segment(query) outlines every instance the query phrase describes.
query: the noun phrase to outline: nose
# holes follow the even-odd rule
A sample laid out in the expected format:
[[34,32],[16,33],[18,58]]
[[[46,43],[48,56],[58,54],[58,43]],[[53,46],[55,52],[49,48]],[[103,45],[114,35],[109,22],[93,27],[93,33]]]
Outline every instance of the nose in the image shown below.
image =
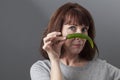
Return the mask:
[[77,29],[76,32],[77,33],[82,33],[81,29]]
[[[77,29],[76,32],[77,33],[82,33],[81,29]],[[81,38],[74,38],[77,40],[81,40]]]

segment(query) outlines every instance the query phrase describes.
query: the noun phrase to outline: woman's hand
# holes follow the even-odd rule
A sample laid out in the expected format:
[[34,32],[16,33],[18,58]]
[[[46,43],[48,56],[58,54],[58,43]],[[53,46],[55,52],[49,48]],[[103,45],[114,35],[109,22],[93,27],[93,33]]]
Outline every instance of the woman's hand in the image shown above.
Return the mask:
[[43,49],[47,52],[50,59],[51,60],[59,60],[59,59],[61,52],[61,48],[64,43],[66,39],[66,37],[60,36],[61,34],[61,32],[53,32],[49,33],[46,37],[43,38],[44,46],[43,44]]

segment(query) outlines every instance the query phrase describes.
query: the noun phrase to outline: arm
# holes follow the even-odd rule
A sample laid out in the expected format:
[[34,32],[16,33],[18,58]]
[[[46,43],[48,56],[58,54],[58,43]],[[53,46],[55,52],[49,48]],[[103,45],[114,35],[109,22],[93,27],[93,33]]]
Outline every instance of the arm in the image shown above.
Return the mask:
[[114,79],[112,80],[120,80],[120,69],[119,69],[115,67],[114,66],[114,70],[113,68],[114,72],[113,77]]
[[120,69],[110,64],[107,64],[107,65],[109,72],[109,73],[111,80],[120,80]]
[[51,79],[49,80],[63,80],[63,78],[60,67],[59,61],[51,61],[51,71],[50,76],[51,74]]
[[50,70],[49,66],[46,65],[44,61],[38,61],[32,65],[30,69],[30,74],[31,80],[50,80]]
[[61,36],[62,37],[58,36],[62,34],[59,32],[52,32],[48,34],[43,40],[44,43],[43,48],[47,53],[51,63],[51,69],[50,76],[50,80],[63,80],[63,78],[60,67],[59,60],[61,59],[59,59],[61,52],[61,48],[65,40],[65,38]]
[[59,80],[59,79],[63,80],[65,80],[60,78],[62,78],[61,74],[62,76],[60,69],[61,71],[59,64],[59,62],[54,62],[56,61],[52,62],[51,63],[51,70],[50,68],[50,64],[48,60],[48,62],[44,61],[38,61],[32,65],[30,69],[30,76],[31,80],[56,80],[54,79]]

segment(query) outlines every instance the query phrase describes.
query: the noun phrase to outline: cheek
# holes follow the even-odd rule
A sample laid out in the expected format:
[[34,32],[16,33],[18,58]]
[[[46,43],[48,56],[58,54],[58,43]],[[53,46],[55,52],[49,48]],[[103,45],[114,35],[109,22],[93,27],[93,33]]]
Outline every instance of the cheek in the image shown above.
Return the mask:
[[62,36],[67,36],[67,34],[66,30],[63,30],[62,32]]
[[66,47],[70,47],[72,43],[72,39],[69,39],[65,41],[65,45]]
[[75,32],[65,29],[62,31],[62,35],[64,36],[68,36],[66,35],[71,34]]
[[62,32],[62,36],[67,36],[67,33],[66,32]]
[[85,38],[83,42],[85,43],[87,40]]
[[61,34],[64,36],[67,36],[69,34],[73,34],[73,32],[67,32],[67,31]]
[[86,41],[84,38],[83,43],[84,46],[86,42]]

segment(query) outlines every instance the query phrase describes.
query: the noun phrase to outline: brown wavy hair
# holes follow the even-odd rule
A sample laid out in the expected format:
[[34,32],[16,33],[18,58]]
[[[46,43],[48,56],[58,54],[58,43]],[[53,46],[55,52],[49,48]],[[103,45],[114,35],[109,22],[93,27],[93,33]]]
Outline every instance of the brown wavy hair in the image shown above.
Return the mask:
[[[89,11],[77,3],[75,3],[69,2],[65,4],[58,8],[56,11],[51,17],[47,27],[44,32],[42,38],[40,48],[40,53],[42,53],[43,57],[47,59],[49,59],[48,54],[47,56],[46,50],[45,52],[42,48],[43,44],[43,38],[49,33],[55,31],[61,32],[62,28],[64,24],[73,24],[82,25],[84,24],[85,26],[89,26],[88,35],[90,35],[88,36],[92,38],[94,44],[94,48],[91,48],[91,47],[88,41],[86,41],[85,45],[82,51],[80,52],[79,57],[81,59],[87,60],[89,61],[93,59],[95,57],[96,51],[99,52],[94,40],[95,36],[95,27],[93,19]],[[61,53],[61,57],[64,53],[64,50],[62,46]]]

